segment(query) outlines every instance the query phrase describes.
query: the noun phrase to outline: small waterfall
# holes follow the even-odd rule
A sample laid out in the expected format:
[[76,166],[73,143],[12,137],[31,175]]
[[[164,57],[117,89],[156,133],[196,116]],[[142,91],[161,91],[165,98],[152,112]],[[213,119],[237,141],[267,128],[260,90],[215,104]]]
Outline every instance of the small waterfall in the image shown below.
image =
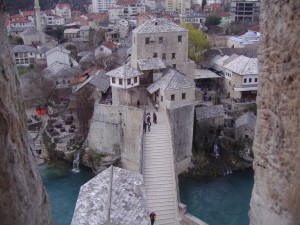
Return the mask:
[[220,155],[218,144],[218,139],[216,138],[213,145],[213,150],[211,154],[213,155],[211,156],[217,157],[221,156]]
[[80,152],[78,151],[74,154],[73,167],[72,172],[79,173],[80,171],[79,166],[80,156]]
[[232,171],[232,170],[230,166],[226,166],[224,170],[224,176],[227,175],[234,173]]

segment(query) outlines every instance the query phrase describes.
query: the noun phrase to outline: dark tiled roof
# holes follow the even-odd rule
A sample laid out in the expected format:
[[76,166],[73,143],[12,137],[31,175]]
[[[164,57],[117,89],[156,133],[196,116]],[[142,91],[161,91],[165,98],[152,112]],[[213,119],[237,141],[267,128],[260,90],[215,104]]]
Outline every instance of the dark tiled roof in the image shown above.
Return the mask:
[[159,19],[155,19],[149,20],[142,24],[131,32],[139,34],[142,33],[153,33],[172,32],[186,32],[188,31],[184,28],[167,19],[161,18],[157,18]]
[[127,65],[124,65],[120,67],[110,71],[107,73],[105,73],[109,76],[120,78],[127,79],[127,78],[136,77],[142,75],[143,73]]
[[147,70],[163,69],[166,68],[166,67],[163,61],[159,58],[150,58],[148,59],[141,59],[137,60],[139,66],[142,71]]
[[223,105],[213,105],[215,106],[203,107],[196,107],[196,119],[199,120],[209,119],[212,118],[223,117],[225,116],[224,111]]
[[[80,192],[77,201],[71,225],[113,224],[128,225],[150,225],[148,206],[147,208],[145,189],[143,185],[143,179],[141,174],[136,173],[123,169],[114,166],[112,172],[110,168],[105,170],[89,181],[80,188]],[[135,182],[139,182],[142,184],[141,189],[141,195],[134,194],[134,186]]]
[[74,77],[82,72],[79,67],[74,67],[72,68],[68,65],[57,62],[56,62],[51,65],[43,70],[42,73],[45,77],[51,79],[61,77]]
[[189,78],[177,71],[171,68],[167,68],[164,72],[164,76],[163,76],[155,82],[148,87],[147,88],[148,91],[152,94],[159,89],[164,90],[174,90],[190,88],[195,88],[195,82]]

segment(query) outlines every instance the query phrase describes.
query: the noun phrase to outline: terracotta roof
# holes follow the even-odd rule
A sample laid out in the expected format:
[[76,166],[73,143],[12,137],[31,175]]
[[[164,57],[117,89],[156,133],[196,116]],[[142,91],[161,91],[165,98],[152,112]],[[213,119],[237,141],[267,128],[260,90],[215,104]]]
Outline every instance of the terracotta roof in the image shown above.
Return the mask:
[[138,0],[118,0],[116,3],[116,5],[134,5],[138,3]]
[[29,16],[35,16],[35,11],[21,11],[22,15],[26,17]]
[[250,27],[247,29],[250,31],[256,32],[260,32],[260,26],[259,25],[255,25]]
[[15,23],[31,23],[31,21],[27,19],[17,19],[13,21],[10,22]]
[[89,19],[90,21],[100,19],[104,19],[108,18],[108,15],[107,14],[95,13],[90,15],[89,14]]
[[71,8],[70,4],[68,3],[59,3],[55,6],[58,7],[60,9],[64,9],[65,7],[70,8]]
[[19,14],[14,14],[16,15],[13,15],[9,17],[10,19],[10,20],[18,18],[23,18],[23,16]]
[[228,12],[221,12],[217,14],[218,16],[223,17],[229,17],[230,15],[230,13]]
[[107,41],[103,43],[104,46],[112,50],[113,50],[117,47],[116,46],[112,41]]

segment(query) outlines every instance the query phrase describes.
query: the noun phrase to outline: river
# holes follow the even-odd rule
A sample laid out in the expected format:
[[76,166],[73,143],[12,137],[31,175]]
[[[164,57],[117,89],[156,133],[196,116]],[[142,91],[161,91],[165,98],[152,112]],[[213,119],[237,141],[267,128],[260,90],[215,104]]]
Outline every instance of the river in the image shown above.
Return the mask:
[[49,197],[51,206],[51,212],[54,224],[55,225],[70,225],[75,207],[80,187],[94,176],[92,172],[88,169],[81,166],[79,173],[75,173],[71,171],[72,167],[73,166],[63,161],[58,161],[56,162],[50,162],[39,166],[40,175]]
[[197,217],[210,225],[249,225],[249,220],[248,216],[249,206],[254,180],[254,174],[252,169],[247,169],[247,170],[238,172],[211,180],[197,180],[189,178],[179,177],[180,194],[181,202],[188,206],[187,210],[191,214]]
[[[253,184],[253,170],[247,170],[243,172],[238,172],[231,175],[214,179],[213,180],[199,181],[193,179],[180,177],[179,180],[181,202],[188,204],[188,212],[206,222],[210,225],[249,225],[249,220],[247,216],[249,208],[250,197]],[[48,194],[50,201],[54,225],[70,225],[80,187],[94,176],[89,169],[81,167],[79,173],[75,173],[71,172],[72,166],[64,161],[54,162],[44,164],[39,167],[42,180]]]

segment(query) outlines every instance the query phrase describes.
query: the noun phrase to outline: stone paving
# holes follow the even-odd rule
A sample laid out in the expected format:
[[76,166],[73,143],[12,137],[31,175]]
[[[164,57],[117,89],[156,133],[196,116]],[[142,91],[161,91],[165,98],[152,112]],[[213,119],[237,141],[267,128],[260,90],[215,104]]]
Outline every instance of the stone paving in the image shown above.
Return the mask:
[[[158,124],[154,124],[151,118],[151,130],[144,135],[144,153],[143,174],[146,191],[147,201],[150,212],[154,211],[157,215],[155,225],[174,225],[179,224],[177,215],[178,207],[176,187],[175,178],[173,153],[172,152],[172,140],[170,132],[169,124],[165,110],[160,110],[156,112]],[[146,112],[150,112],[152,117],[154,109],[149,107]]]

